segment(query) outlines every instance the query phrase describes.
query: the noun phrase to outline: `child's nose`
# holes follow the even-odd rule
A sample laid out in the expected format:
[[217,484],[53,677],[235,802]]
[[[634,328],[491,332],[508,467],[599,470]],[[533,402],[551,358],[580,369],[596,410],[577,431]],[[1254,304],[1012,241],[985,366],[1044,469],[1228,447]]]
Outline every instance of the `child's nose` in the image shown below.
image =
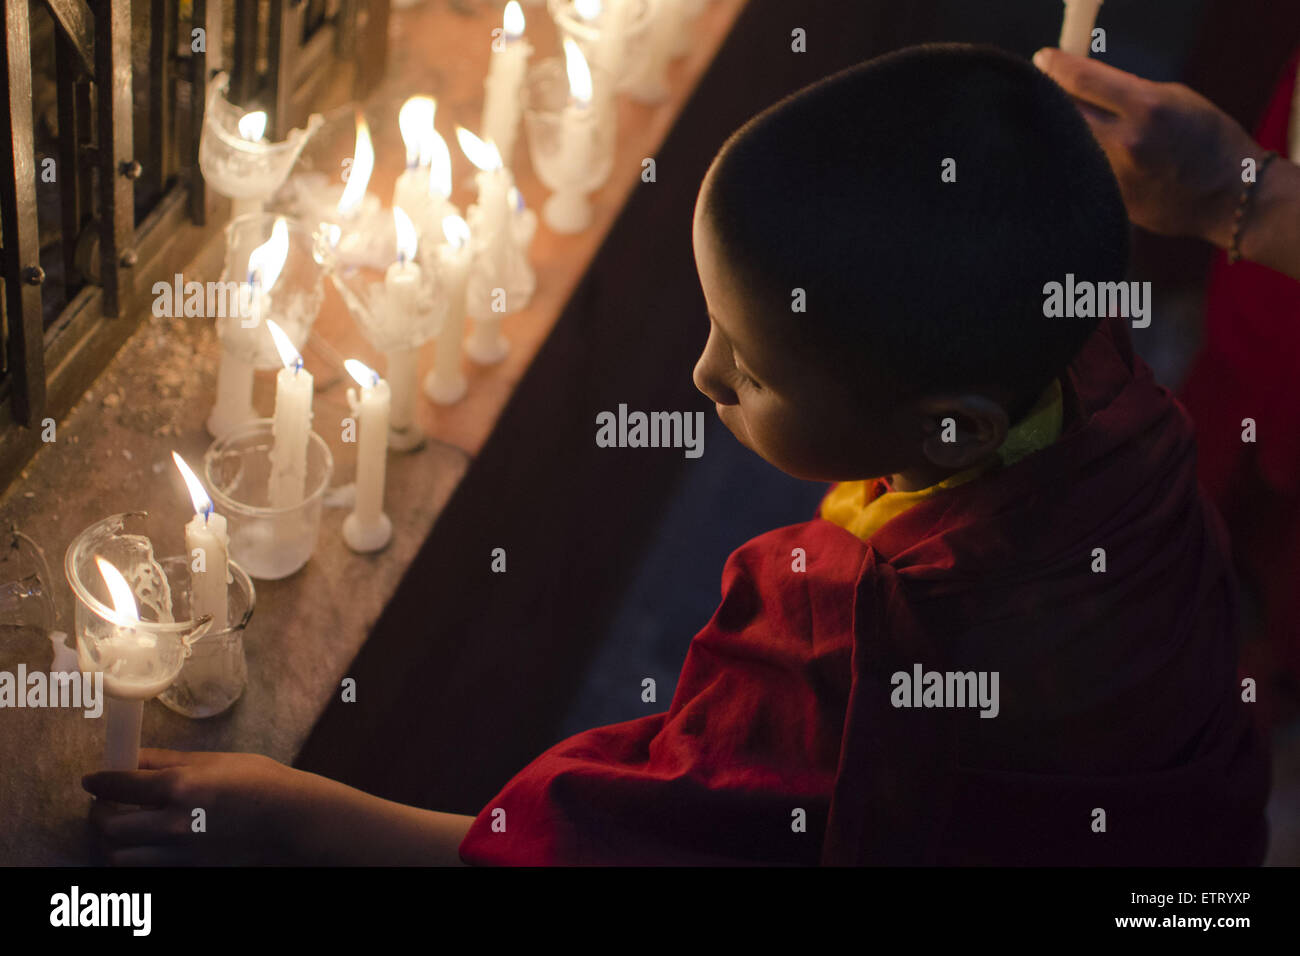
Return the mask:
[[693,372],[693,381],[698,390],[716,403],[724,405],[733,405],[738,403],[738,397],[717,372],[708,347],[697,362]]

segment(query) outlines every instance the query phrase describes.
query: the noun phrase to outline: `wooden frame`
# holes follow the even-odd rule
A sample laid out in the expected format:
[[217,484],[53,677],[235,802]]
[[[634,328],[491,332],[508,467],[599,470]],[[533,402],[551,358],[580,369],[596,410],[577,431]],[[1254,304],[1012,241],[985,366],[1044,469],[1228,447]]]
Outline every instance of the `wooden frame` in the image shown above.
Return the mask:
[[[223,0],[193,0],[191,21],[206,30],[206,49],[179,60],[168,42],[177,38],[178,16],[175,0],[148,0],[153,32],[148,53],[151,61],[149,119],[155,134],[145,157],[134,156],[131,43],[131,3],[126,0],[40,0],[54,21],[59,125],[57,161],[62,239],[59,254],[65,276],[89,272],[87,285],[70,298],[57,318],[45,328],[37,205],[29,0],[3,1],[0,41],[0,126],[9,128],[11,148],[0,151],[0,219],[3,224],[3,373],[0,377],[0,490],[9,484],[41,443],[44,421],[65,415],[147,313],[148,286],[138,276],[169,273],[189,263],[220,224],[214,213],[221,201],[206,189],[196,163],[207,81],[223,64]],[[340,27],[361,20],[386,28],[388,0],[339,0],[335,21],[317,31],[305,46],[287,41],[302,36],[301,0],[272,0],[270,8],[278,25],[264,83],[273,94],[275,128],[283,132],[305,120],[307,109],[332,73],[328,66],[344,52],[369,57],[355,75],[376,77],[382,72],[383,46],[375,47],[372,28],[367,46],[355,46],[351,30]],[[257,0],[224,0],[235,5],[234,88],[248,90],[258,83],[255,58],[259,24]],[[172,80],[186,83],[190,109],[177,183],[166,193],[165,158],[173,154],[171,121],[177,102]],[[138,227],[135,221],[135,184],[142,176],[159,199]]]

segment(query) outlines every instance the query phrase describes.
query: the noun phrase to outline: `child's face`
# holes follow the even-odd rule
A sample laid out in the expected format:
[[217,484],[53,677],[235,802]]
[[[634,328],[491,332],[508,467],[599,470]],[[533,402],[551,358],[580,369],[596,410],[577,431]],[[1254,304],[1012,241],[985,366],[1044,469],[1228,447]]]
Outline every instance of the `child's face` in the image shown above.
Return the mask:
[[[857,480],[905,471],[918,461],[919,448],[902,437],[907,428],[882,396],[877,402],[835,380],[829,368],[814,363],[815,359],[786,347],[775,332],[777,322],[768,317],[792,305],[790,295],[782,301],[763,301],[756,290],[748,288],[725,260],[701,203],[697,203],[693,234],[696,264],[709,312],[711,334],[693,373],[696,386],[715,403],[720,418],[741,443],[781,470],[801,479],[828,481]],[[807,289],[811,309],[815,309],[816,289]],[[786,321],[797,323],[804,314],[797,313]]]

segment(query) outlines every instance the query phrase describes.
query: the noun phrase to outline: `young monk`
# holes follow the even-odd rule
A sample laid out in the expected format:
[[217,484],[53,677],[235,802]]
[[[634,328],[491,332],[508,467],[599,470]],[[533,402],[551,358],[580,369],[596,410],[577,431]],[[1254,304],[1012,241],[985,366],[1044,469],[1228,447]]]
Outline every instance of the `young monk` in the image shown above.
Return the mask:
[[190,806],[223,807],[234,830],[272,859],[326,862],[465,862],[473,864],[1259,864],[1264,854],[1268,764],[1235,682],[1234,587],[1222,529],[1195,482],[1195,446],[1187,416],[1130,349],[1125,319],[1045,317],[1046,285],[1123,279],[1128,220],[1108,163],[1069,97],[1031,65],[983,47],[939,46],[902,50],[826,79],[763,112],[730,138],[707,174],[697,205],[693,238],[711,329],[694,378],[740,441],[777,467],[805,479],[836,482],[813,521],[769,532],[740,547],[725,565],[719,610],[692,643],[668,712],[583,733],[557,744],[524,769],[474,818],[400,806],[254,756],[145,752],[142,771],[88,776],[90,792],[150,809],[91,812],[120,861],[168,862],[216,853],[188,829]]

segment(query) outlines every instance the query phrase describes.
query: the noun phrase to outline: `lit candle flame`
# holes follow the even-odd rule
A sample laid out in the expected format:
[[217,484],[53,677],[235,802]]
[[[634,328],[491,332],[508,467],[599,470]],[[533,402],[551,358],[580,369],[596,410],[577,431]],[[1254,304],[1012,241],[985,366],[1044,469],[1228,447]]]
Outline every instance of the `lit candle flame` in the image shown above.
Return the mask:
[[502,168],[503,163],[499,151],[494,143],[489,140],[485,141],[463,127],[458,126],[456,132],[460,147],[472,164],[482,171],[490,171]]
[[272,320],[268,319],[266,323],[285,368],[292,369],[296,372],[303,364],[301,356],[285,332]]
[[372,388],[378,384],[380,380],[379,374],[358,360],[354,359],[348,359],[343,362],[346,369],[361,388]]
[[525,202],[521,192],[516,187],[512,186],[509,191],[507,200],[516,213],[520,213],[524,211],[525,207]]
[[281,274],[286,261],[289,248],[289,240],[286,218],[278,217],[274,223],[271,236],[266,242],[254,249],[249,258],[248,271],[250,284],[256,283],[261,293],[270,293]]
[[408,167],[427,164],[430,150],[429,141],[433,129],[436,112],[436,100],[428,96],[413,96],[406,100],[399,112],[399,129],[406,148],[406,161]]
[[400,265],[415,260],[418,248],[418,234],[413,222],[405,211],[395,205],[393,213],[396,234],[397,260]]
[[337,206],[338,212],[343,216],[350,216],[361,204],[374,168],[375,156],[368,125],[363,117],[358,113],[356,121],[356,142],[353,161],[349,176]]
[[586,107],[591,101],[593,94],[592,76],[586,59],[578,45],[570,38],[566,37],[563,42],[566,69],[571,97],[577,106]]
[[443,231],[448,243],[455,249],[460,249],[470,239],[470,231],[467,223],[460,215],[449,215],[443,218],[442,225]]
[[187,486],[197,515],[204,517],[205,521],[211,515],[213,508],[211,500],[198,477],[178,453],[174,449],[172,453],[173,459]]
[[114,610],[121,620],[117,623],[131,624],[139,622],[139,613],[132,589],[120,571],[111,563],[97,554],[96,563],[109,591]]
[[574,6],[576,11],[584,20],[591,21],[597,19],[600,15],[602,11],[602,7],[601,0],[574,0]]
[[237,123],[241,137],[250,141],[257,142],[263,139],[267,124],[267,113],[263,111],[255,111],[244,114]]
[[526,23],[522,8],[516,0],[509,0],[505,7],[503,18],[503,29],[508,40],[515,40],[521,37],[525,30]]
[[430,138],[430,165],[429,190],[430,194],[439,194],[445,199],[450,197],[452,190],[451,156],[446,142],[442,136],[435,131]]

